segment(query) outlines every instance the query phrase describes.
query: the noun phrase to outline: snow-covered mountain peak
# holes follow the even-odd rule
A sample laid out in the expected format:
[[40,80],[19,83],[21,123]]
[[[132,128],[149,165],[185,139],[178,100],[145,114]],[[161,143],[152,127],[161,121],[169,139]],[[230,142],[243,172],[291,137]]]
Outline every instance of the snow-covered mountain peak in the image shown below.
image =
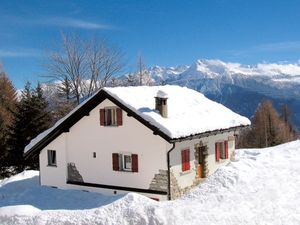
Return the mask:
[[300,83],[300,62],[294,63],[288,63],[284,62],[278,63],[261,63],[254,65],[248,65],[237,63],[228,62],[224,62],[220,60],[210,60],[202,59],[194,62],[180,77],[181,79],[185,78],[202,79],[202,78],[211,79],[216,78],[230,80],[237,76],[241,76],[245,78],[256,77],[271,79],[277,82],[293,82]]
[[157,66],[158,65],[151,67],[148,70],[150,74],[154,80],[165,80],[175,76],[182,73],[188,69],[189,67],[185,65],[181,65],[174,67],[165,67]]
[[197,78],[206,78],[210,79],[215,78],[222,76],[229,76],[230,74],[227,67],[225,63],[220,60],[211,60],[202,59],[195,61],[186,71],[182,73],[182,77]]

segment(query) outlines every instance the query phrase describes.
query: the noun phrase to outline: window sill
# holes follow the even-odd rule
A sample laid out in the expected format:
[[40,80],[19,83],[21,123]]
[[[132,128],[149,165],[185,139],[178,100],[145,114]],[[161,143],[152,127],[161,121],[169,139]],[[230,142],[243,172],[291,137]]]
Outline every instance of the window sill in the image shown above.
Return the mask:
[[192,172],[191,169],[189,170],[180,172],[180,174],[181,176],[189,174]]
[[227,159],[221,159],[218,161],[215,162],[217,163],[223,163],[229,160],[229,158]]
[[119,170],[114,172],[118,172],[131,173],[137,173],[139,172],[134,172],[131,170]]
[[105,125],[102,127],[120,127],[122,125]]
[[47,167],[57,167],[57,165],[47,165]]

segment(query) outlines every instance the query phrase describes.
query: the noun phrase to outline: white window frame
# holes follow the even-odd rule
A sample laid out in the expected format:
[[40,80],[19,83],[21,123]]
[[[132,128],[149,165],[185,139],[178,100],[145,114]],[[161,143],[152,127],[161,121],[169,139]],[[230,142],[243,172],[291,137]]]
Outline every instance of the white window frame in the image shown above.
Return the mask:
[[[53,167],[57,166],[57,157],[56,150],[53,150],[49,149],[48,151],[47,149],[47,154],[48,166],[55,166]],[[54,156],[54,160],[53,158]]]
[[[122,153],[122,169],[125,171],[132,171],[132,154],[130,153]],[[130,164],[130,168],[126,168],[125,157],[128,156],[129,156],[131,160]]]
[[[117,107],[105,107],[104,110],[104,125],[107,126],[118,126],[117,115]],[[110,111],[111,117],[111,124],[108,124],[108,111]]]
[[225,147],[225,143],[224,142],[226,141],[220,141],[217,143],[220,143],[220,160],[225,160],[226,158]]

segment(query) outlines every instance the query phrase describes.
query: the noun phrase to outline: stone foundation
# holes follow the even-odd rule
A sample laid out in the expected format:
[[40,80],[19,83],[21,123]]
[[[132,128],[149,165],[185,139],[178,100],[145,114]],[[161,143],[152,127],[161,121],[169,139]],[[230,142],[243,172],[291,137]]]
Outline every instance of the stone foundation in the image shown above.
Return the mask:
[[170,176],[171,192],[171,200],[173,200],[179,197],[183,194],[182,191],[179,186],[176,178],[172,172],[170,172]]
[[195,177],[195,178],[192,185],[184,188],[180,188],[180,186],[179,186],[176,178],[172,172],[171,172],[170,176],[171,180],[171,200],[172,200],[176,199],[180,197],[184,194],[189,191],[200,183],[204,180],[203,178],[199,178]]
[[75,163],[68,163],[68,181],[73,181],[84,182],[83,178],[77,169]]
[[230,160],[234,162],[235,160],[236,162],[235,156],[236,152],[235,154],[235,148],[234,150],[231,154],[230,156]]
[[159,170],[159,173],[154,175],[154,177],[151,182],[149,188],[150,190],[165,191],[167,192],[168,190],[168,179],[167,170]]

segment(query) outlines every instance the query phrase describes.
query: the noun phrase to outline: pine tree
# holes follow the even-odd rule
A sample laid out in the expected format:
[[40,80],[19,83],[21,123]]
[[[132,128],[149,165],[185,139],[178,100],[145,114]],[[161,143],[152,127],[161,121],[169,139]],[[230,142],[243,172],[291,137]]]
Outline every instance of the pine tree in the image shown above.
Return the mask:
[[76,102],[74,98],[72,98],[72,90],[70,81],[66,77],[65,80],[62,82],[55,85],[54,93],[52,93],[50,98],[47,100],[50,105],[53,117],[53,121],[56,122],[68,113],[76,106]]
[[3,71],[2,72],[0,68],[0,177],[2,176],[6,176],[8,171],[8,159],[7,161],[8,154],[8,150],[6,146],[8,135],[8,128],[11,124],[13,117],[12,112],[15,106],[16,102],[16,92],[14,87],[11,82]]
[[35,168],[37,165],[37,157],[26,162],[23,156],[23,152],[26,145],[35,137],[40,133],[49,127],[52,119],[51,114],[47,110],[47,102],[43,96],[43,92],[40,84],[37,85],[36,89],[31,89],[31,84],[27,82],[22,93],[20,101],[18,102],[14,111],[14,120],[12,124],[9,129],[9,137],[8,144],[10,152],[11,158],[11,164],[16,167],[17,171],[22,171],[27,166]]
[[51,115],[48,111],[48,104],[46,100],[43,95],[43,91],[40,83],[39,82],[35,90],[33,90],[32,95],[32,108],[34,113],[33,115],[33,119],[31,125],[36,128],[36,133],[40,133],[48,128],[51,123],[52,119]]

